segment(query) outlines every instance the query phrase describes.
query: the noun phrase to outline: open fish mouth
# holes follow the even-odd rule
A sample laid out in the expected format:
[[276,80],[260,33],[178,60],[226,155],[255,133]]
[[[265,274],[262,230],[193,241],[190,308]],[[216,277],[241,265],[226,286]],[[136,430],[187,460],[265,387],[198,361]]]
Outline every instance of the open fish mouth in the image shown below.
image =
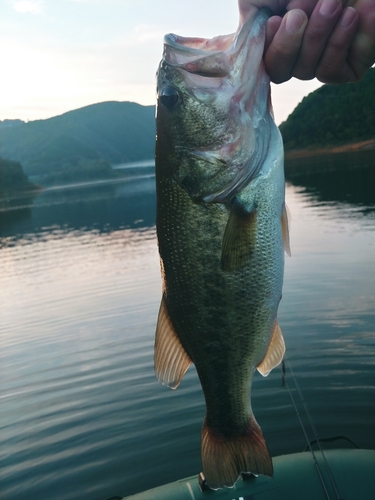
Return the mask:
[[212,39],[182,37],[174,34],[169,34],[164,37],[164,58],[167,63],[172,66],[200,76],[215,77],[224,77],[228,75],[230,71],[230,62],[226,50],[231,47],[233,40],[234,34],[216,37]]
[[[215,37],[211,39],[203,38],[185,37],[174,34],[167,34],[164,38],[164,51],[163,58],[167,64],[199,76],[216,77],[225,77],[235,70],[241,69],[251,75],[253,67],[258,67],[252,47],[256,44],[260,46],[260,58],[263,52],[263,43],[259,43],[259,39],[263,36],[263,25],[270,15],[269,9],[261,9],[257,16],[257,24],[251,18],[246,22],[234,33]],[[237,79],[243,77],[244,73],[236,74]]]
[[202,200],[209,203],[227,203],[259,173],[262,165],[262,159],[269,143],[269,125],[265,117],[270,115],[269,78],[265,71],[262,60],[265,35],[265,24],[270,14],[269,9],[260,9],[254,18],[247,20],[235,33],[216,37],[211,39],[186,37],[168,33],[164,38],[164,49],[159,78],[162,87],[167,85],[174,86],[173,80],[163,80],[162,75],[167,67],[175,74],[187,93],[200,105],[220,109],[222,124],[221,128],[215,123],[217,134],[204,144],[200,143],[191,148],[191,158],[199,161],[202,165],[199,176],[182,167],[176,173],[175,180],[197,201]]

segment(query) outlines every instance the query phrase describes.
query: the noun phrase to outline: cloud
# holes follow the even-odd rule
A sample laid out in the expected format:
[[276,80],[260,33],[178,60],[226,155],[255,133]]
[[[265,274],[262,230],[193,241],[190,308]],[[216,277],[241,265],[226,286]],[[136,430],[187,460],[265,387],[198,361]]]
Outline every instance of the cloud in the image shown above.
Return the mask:
[[26,13],[28,12],[37,13],[41,12],[42,8],[42,3],[41,1],[21,0],[14,3],[13,6],[15,10],[21,13]]

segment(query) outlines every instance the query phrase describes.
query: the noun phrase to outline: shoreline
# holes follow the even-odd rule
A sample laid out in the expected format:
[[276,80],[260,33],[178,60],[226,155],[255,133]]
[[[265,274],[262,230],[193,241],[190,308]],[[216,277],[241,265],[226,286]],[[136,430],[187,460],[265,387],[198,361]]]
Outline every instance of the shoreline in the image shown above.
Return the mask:
[[369,140],[337,146],[329,146],[320,148],[312,149],[294,149],[285,151],[285,160],[305,158],[317,156],[327,155],[340,153],[353,152],[368,150],[375,150],[375,139],[371,139]]

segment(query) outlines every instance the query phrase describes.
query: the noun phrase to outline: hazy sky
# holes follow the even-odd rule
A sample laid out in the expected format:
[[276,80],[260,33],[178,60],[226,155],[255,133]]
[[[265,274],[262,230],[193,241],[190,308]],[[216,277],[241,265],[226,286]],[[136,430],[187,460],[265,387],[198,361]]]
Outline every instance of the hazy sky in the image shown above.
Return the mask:
[[[237,0],[0,0],[0,120],[17,118],[32,120],[49,117],[90,104],[109,100],[133,101],[143,104],[155,104],[155,72],[161,56],[163,35],[169,31],[186,36],[210,37],[236,31],[238,17]],[[320,85],[317,81],[301,82],[294,79],[289,82],[273,87],[273,100],[276,120],[279,124],[286,118],[303,97]]]

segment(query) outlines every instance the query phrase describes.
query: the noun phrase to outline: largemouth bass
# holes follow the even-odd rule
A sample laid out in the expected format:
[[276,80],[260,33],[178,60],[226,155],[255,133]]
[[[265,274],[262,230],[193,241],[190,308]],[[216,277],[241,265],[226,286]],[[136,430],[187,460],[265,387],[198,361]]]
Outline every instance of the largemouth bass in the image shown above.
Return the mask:
[[206,413],[203,425],[201,447],[203,473],[209,486],[214,489],[233,485],[242,471],[273,476],[272,461],[260,428],[252,413],[250,393],[255,368],[265,377],[282,359],[286,347],[276,318],[283,284],[284,248],[289,251],[287,223],[284,201],[284,180],[282,139],[272,116],[269,79],[262,62],[267,12],[262,10],[241,25],[235,34],[208,39],[186,38],[171,34],[165,36],[163,57],[157,73],[157,111],[156,175],[157,193],[157,232],[162,272],[163,288],[155,341],[155,368],[158,379],[173,390],[177,387],[191,362],[195,364],[205,397]]

